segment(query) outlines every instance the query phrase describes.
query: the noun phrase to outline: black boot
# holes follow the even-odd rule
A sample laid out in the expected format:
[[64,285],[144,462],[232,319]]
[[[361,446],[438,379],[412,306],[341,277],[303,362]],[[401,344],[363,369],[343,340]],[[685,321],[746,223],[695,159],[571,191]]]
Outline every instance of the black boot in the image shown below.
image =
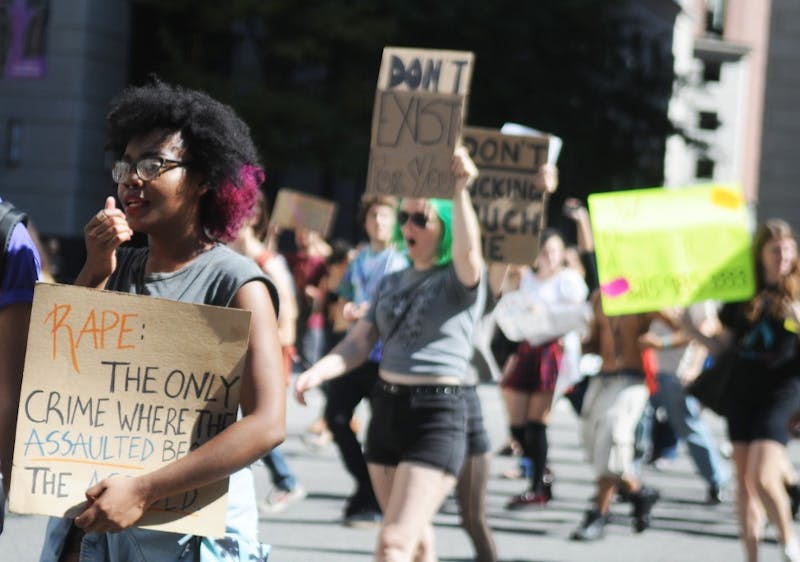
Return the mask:
[[583,523],[570,535],[571,540],[580,541],[593,541],[603,538],[605,534],[605,527],[608,521],[608,515],[600,512],[596,507],[585,512]]
[[651,522],[651,512],[654,505],[660,497],[660,493],[656,489],[644,486],[642,486],[639,490],[631,495],[631,501],[633,505],[632,515],[634,519],[634,530],[638,533],[642,532],[650,526]]

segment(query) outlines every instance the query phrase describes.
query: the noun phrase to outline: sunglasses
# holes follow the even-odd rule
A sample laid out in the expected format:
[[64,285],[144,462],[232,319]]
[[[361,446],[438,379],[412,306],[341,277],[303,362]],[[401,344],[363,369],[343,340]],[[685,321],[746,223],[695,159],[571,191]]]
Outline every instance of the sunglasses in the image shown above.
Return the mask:
[[399,211],[397,215],[397,220],[400,226],[405,225],[410,219],[413,224],[419,228],[426,228],[428,223],[428,218],[424,213],[420,212],[409,213],[405,211]]

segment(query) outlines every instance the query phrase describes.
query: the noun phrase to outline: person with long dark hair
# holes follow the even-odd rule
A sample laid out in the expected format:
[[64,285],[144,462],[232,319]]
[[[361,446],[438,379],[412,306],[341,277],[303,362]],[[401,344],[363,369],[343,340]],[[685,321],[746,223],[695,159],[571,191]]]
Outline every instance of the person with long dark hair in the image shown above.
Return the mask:
[[[711,339],[695,329],[691,332],[717,359],[724,353],[733,353],[731,378],[725,411],[736,473],[738,513],[741,537],[748,562],[757,562],[759,544],[764,529],[763,513],[775,527],[785,560],[800,561],[800,544],[792,523],[790,500],[785,486],[787,458],[786,453],[791,418],[800,408],[800,267],[797,238],[789,224],[782,220],[773,218],[766,221],[757,231],[753,247],[756,276],[756,294],[750,301],[725,304],[718,315],[724,330]],[[693,328],[687,318],[687,328]]]

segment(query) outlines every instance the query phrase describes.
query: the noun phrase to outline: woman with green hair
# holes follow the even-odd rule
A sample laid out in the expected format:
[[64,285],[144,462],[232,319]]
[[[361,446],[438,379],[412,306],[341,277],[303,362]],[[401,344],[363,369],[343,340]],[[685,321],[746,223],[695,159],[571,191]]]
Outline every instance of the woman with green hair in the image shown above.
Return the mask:
[[467,405],[461,387],[472,353],[472,332],[485,304],[484,266],[481,253],[480,228],[467,189],[477,176],[476,168],[463,148],[457,149],[451,164],[456,183],[452,201],[437,199],[403,199],[397,215],[399,239],[412,266],[383,277],[369,311],[349,332],[343,341],[297,379],[296,398],[304,404],[304,392],[346,372],[365,361],[378,338],[384,343],[378,382],[372,396],[373,415],[367,435],[366,456],[373,486],[384,515],[375,555],[378,561],[407,561],[422,553],[428,558],[433,558],[432,518],[454,486],[466,454]]

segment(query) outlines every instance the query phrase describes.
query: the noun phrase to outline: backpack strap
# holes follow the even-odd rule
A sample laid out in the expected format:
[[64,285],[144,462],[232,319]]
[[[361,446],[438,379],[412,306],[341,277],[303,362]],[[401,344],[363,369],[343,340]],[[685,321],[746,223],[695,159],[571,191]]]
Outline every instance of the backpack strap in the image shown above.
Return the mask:
[[5,261],[14,228],[20,222],[27,226],[28,218],[25,213],[17,209],[10,203],[6,201],[0,201],[0,242],[2,245],[2,250],[0,253],[0,277],[1,279],[4,271]]

